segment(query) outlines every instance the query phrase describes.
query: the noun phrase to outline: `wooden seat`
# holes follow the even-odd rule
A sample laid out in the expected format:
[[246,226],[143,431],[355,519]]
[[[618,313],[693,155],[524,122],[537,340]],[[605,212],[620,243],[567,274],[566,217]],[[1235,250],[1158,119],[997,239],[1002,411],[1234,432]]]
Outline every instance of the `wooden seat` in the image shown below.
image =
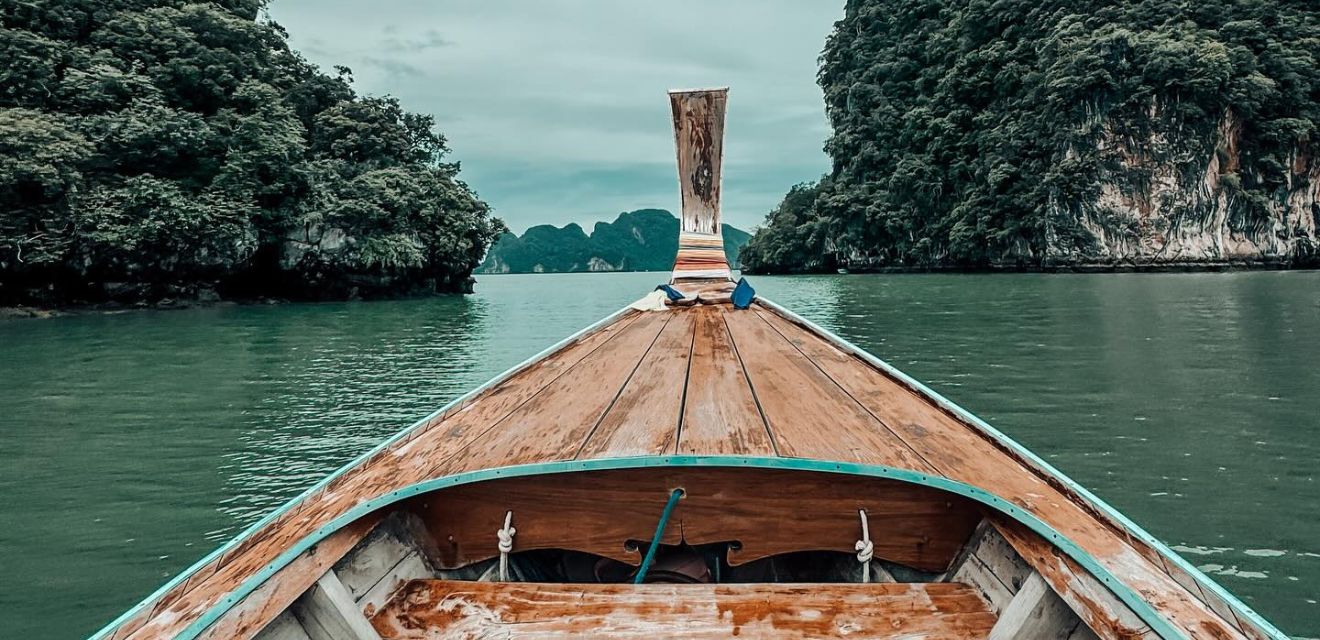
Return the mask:
[[958,583],[641,585],[619,584],[545,584],[415,580],[406,585],[371,621],[383,639],[487,638],[561,638],[603,636],[630,638],[681,637],[689,638],[845,636],[863,638],[986,638],[997,619],[971,587]]

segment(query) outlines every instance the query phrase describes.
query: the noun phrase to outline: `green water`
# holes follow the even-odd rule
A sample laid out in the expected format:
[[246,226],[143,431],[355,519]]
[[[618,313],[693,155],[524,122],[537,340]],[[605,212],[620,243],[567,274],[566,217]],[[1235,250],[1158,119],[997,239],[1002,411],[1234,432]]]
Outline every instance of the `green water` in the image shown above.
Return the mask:
[[[272,508],[396,430],[556,341],[640,296],[665,276],[657,273],[482,277],[475,296],[392,302],[235,307],[0,322],[0,638],[72,638],[86,635]],[[1171,544],[1287,632],[1320,637],[1320,313],[1320,272],[1265,273],[1134,275],[931,275],[752,278],[759,290],[902,368],[1009,433]]]

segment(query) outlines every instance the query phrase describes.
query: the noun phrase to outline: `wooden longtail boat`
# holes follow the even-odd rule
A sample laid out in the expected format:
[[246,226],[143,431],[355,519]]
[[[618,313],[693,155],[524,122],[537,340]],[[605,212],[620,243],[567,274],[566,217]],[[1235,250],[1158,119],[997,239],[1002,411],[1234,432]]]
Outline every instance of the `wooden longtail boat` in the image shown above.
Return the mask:
[[1122,515],[987,424],[880,360],[767,300],[742,304],[720,246],[719,190],[726,89],[671,92],[683,203],[680,247],[669,293],[658,292],[578,333],[429,416],[353,462],[209,555],[95,635],[99,639],[185,638],[286,640],[618,636],[622,637],[833,636],[893,638],[1287,638],[1282,633]]

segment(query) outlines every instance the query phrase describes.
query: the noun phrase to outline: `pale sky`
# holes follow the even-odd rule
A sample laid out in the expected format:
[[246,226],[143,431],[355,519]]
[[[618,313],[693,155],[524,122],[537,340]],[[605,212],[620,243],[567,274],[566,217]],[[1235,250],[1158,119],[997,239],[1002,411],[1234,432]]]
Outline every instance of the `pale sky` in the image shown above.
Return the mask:
[[667,89],[730,85],[724,173],[724,221],[747,230],[757,225],[793,184],[818,178],[830,165],[821,148],[829,132],[816,79],[817,59],[834,21],[842,17],[843,0],[520,0],[272,0],[269,14],[289,31],[292,46],[328,72],[337,63],[352,68],[359,93],[398,96],[407,110],[433,114],[462,167],[462,176],[516,233],[531,225],[577,222],[589,231],[597,220],[611,220],[621,211],[650,207],[679,210]]

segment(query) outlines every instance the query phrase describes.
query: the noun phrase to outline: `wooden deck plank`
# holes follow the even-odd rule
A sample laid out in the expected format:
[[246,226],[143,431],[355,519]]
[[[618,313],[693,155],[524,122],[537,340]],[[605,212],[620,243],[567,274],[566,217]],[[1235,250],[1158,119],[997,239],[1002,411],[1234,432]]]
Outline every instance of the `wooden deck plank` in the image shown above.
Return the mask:
[[[668,313],[648,313],[622,330],[617,337],[584,358],[575,366],[571,375],[561,376],[545,388],[542,392],[519,407],[465,450],[444,472],[452,473],[461,470],[489,468],[547,461],[572,459],[591,436],[608,410],[631,382],[638,367],[665,327],[676,315]],[[676,418],[670,430],[676,429]]]
[[968,586],[946,583],[904,584],[768,584],[674,585],[479,583],[430,580],[413,582],[371,621],[382,638],[389,640],[455,638],[561,638],[582,637],[643,638],[668,637],[701,638],[756,637],[815,638],[842,635],[869,638],[985,638],[996,619]]
[[579,453],[578,458],[624,457],[642,455],[661,455],[674,448],[682,415],[697,312],[691,309],[681,309],[674,312],[633,375]]
[[727,310],[723,315],[781,456],[857,462],[870,462],[903,468],[933,471],[916,453],[891,433],[786,339],[778,333],[756,312]]
[[526,369],[505,382],[494,387],[463,404],[460,408],[433,422],[437,424],[443,423],[442,435],[453,444],[461,444],[463,438],[477,435],[509,414],[596,350],[611,341],[641,317],[642,313],[629,313],[610,325],[590,334],[539,362],[531,363]]
[[726,326],[720,308],[702,306],[693,309],[697,319],[689,376],[694,383],[688,384],[683,415],[676,452],[682,454],[771,456],[775,454],[766,425]]
[[[1163,565],[1152,561],[1153,550],[1136,548],[1144,545],[1081,506],[1079,498],[1065,494],[1061,487],[1046,480],[981,434],[979,430],[962,422],[862,360],[844,352],[817,335],[764,308],[757,313],[819,365],[834,380],[934,466],[939,474],[989,491],[1026,509],[1080,546],[1149,600],[1178,624],[1211,638],[1231,638],[1243,636],[1233,623],[1225,620],[1165,572]],[[873,460],[884,464],[884,454],[877,454]]]

